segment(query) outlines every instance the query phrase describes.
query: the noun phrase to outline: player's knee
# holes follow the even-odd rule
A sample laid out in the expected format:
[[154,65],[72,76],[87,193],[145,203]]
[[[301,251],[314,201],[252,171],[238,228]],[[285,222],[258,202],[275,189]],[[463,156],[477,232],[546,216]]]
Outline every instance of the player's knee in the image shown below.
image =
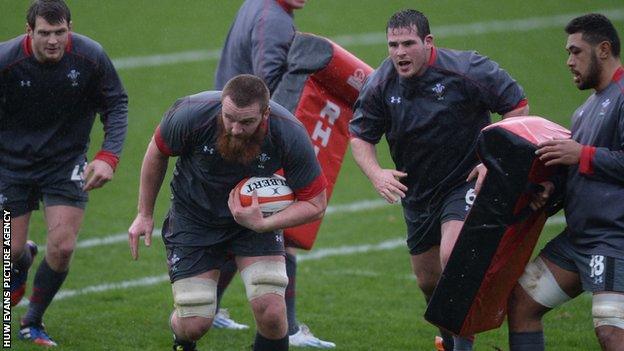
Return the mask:
[[603,349],[608,349],[612,345],[616,345],[623,337],[620,335],[624,334],[624,329],[619,328],[612,326],[605,325],[595,328],[595,332],[598,340]]
[[288,279],[284,263],[276,261],[258,261],[248,266],[240,272],[245,286],[248,300],[251,301],[259,297],[269,294],[276,294],[284,298],[286,288],[288,284]]
[[264,306],[254,306],[254,312],[258,319],[258,323],[260,324],[263,330],[281,330],[286,323],[286,311],[285,304],[277,301],[273,301],[262,304]]
[[571,299],[561,288],[550,270],[541,258],[538,257],[527,265],[523,274],[518,281],[518,284],[532,300],[545,308],[552,309]]
[[606,293],[602,294],[594,294],[592,301],[592,313],[595,330],[599,340],[608,339],[615,336],[619,328],[621,333],[624,328],[624,295],[612,293]]
[[[175,281],[172,285],[173,294],[177,317],[181,318],[196,317],[201,317],[205,319],[213,319],[216,311],[216,305],[217,297],[216,293],[217,289],[217,282],[211,279],[197,278],[192,277],[182,279]],[[210,325],[208,320],[208,329]]]
[[188,317],[184,318],[180,318],[180,333],[185,339],[195,341],[199,340],[210,328],[212,323],[211,319],[200,317]]

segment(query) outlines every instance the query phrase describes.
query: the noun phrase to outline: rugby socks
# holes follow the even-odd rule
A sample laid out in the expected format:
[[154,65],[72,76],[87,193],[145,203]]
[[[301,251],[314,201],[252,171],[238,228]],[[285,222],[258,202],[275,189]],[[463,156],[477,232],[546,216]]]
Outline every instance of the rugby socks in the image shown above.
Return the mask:
[[454,343],[454,348],[451,350],[456,351],[472,351],[473,343],[474,338],[465,338],[457,336],[453,336],[452,338]]
[[21,273],[22,272],[27,271],[30,266],[31,266],[33,259],[32,253],[28,245],[25,245],[21,256],[14,262],[13,267],[16,270]]
[[219,279],[217,285],[217,310],[220,306],[220,303],[224,293],[227,288],[231,282],[237,271],[237,267],[236,263],[234,259],[228,259],[220,268],[220,274]]
[[274,340],[268,339],[264,337],[257,332],[256,335],[253,347],[253,351],[287,351],[289,346],[289,339],[287,335],[280,339]]
[[454,338],[452,334],[442,329],[439,329],[441,337],[443,338],[443,344],[444,350],[454,350]]
[[292,335],[296,334],[299,330],[299,326],[296,317],[296,280],[297,260],[297,256],[287,253],[286,254],[286,271],[289,281],[285,293],[285,299],[287,315],[288,325],[288,335]]
[[36,273],[33,285],[33,293],[30,299],[29,309],[22,320],[22,325],[40,325],[42,322],[42,318],[45,311],[60,288],[67,276],[68,271],[62,272],[57,272],[51,269],[46,259],[43,259]]
[[509,332],[509,341],[510,351],[545,351],[545,341],[543,331],[539,331],[537,332]]

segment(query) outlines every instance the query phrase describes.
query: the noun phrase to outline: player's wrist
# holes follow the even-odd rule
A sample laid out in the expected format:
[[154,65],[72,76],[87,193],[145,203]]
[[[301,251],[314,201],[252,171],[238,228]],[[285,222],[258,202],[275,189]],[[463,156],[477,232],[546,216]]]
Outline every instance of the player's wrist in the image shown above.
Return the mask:
[[112,168],[114,172],[116,168],[119,161],[119,157],[115,154],[109,151],[104,150],[100,150],[95,156],[94,159],[96,160],[100,160],[106,163],[112,167],[110,168]]

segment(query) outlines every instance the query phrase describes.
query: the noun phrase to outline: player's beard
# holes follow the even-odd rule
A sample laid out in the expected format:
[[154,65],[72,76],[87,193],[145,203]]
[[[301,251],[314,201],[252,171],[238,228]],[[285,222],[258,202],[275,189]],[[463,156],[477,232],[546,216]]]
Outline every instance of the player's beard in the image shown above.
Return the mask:
[[599,86],[602,73],[602,67],[599,63],[598,59],[597,54],[593,53],[591,56],[590,62],[587,73],[586,79],[582,80],[578,85],[578,89],[581,90],[591,89],[595,88]]
[[257,128],[255,132],[249,136],[242,136],[238,137],[230,134],[225,130],[222,119],[218,118],[219,133],[217,141],[217,149],[224,160],[233,163],[238,163],[247,166],[254,160],[255,160],[260,153],[266,131],[262,123]]

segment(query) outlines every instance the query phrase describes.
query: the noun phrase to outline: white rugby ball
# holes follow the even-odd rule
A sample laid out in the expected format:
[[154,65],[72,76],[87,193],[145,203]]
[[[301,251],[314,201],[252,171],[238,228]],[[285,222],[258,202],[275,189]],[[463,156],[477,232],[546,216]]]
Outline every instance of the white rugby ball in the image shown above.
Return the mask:
[[251,205],[253,192],[256,191],[261,212],[265,214],[272,214],[282,210],[294,202],[295,196],[292,190],[288,185],[285,178],[279,175],[275,174],[270,177],[252,177],[243,179],[236,187],[239,191],[241,204],[246,207]]

